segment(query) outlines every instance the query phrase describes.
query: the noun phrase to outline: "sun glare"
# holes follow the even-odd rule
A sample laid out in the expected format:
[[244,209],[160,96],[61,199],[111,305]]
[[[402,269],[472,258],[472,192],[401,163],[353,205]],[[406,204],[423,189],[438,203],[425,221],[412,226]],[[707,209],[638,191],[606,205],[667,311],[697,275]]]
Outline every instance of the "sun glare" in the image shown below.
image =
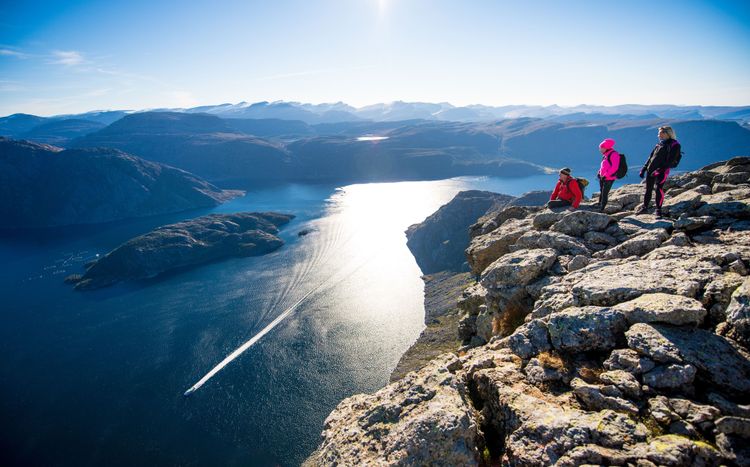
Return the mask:
[[387,8],[388,4],[388,0],[378,0],[378,8],[379,14],[381,17],[385,15]]

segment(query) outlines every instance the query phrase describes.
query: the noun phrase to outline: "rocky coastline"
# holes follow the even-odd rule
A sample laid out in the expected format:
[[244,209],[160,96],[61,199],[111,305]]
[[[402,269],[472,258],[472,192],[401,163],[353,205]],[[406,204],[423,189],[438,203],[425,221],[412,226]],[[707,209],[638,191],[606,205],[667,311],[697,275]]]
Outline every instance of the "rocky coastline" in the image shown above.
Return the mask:
[[626,185],[612,191],[606,213],[596,212],[593,202],[572,213],[529,206],[501,206],[470,227],[466,259],[478,281],[466,289],[456,304],[461,311],[457,329],[463,347],[442,354],[371,395],[360,394],[344,399],[325,421],[321,444],[305,465],[668,465],[750,465],[750,210],[750,158],[739,157],[669,179],[663,219],[634,213],[642,197],[642,185]]
[[127,241],[88,266],[85,274],[69,276],[66,282],[75,284],[75,290],[92,290],[122,282],[153,278],[170,271],[194,266],[231,257],[257,256],[269,253],[281,247],[284,243],[277,235],[281,226],[289,222],[295,216],[269,212],[260,213],[213,214],[161,227]]

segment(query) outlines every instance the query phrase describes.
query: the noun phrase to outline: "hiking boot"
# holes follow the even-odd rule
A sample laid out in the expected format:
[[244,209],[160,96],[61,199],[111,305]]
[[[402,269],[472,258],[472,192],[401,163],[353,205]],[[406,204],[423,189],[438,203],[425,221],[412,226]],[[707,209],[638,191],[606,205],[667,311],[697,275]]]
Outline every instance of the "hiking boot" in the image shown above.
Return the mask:
[[648,207],[646,206],[642,206],[634,213],[637,214],[646,214],[648,210]]
[[657,208],[656,213],[655,213],[657,218],[663,218],[663,215],[661,209]]

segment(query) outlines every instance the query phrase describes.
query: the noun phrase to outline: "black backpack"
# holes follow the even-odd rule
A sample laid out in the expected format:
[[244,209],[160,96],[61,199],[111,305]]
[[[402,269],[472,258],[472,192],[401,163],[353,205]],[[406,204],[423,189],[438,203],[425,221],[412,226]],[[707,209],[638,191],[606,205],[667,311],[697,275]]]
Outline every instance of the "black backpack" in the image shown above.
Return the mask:
[[[619,164],[618,168],[614,175],[618,179],[622,179],[627,173],[628,168],[625,154],[620,152],[620,157]],[[610,151],[607,155],[608,162],[611,164],[610,156],[612,151]]]
[[[680,150],[670,156],[668,163],[668,168],[676,168],[679,164],[681,160],[682,155],[681,146]],[[671,144],[669,149],[668,154],[673,152],[675,145],[679,145],[678,141],[674,140]]]

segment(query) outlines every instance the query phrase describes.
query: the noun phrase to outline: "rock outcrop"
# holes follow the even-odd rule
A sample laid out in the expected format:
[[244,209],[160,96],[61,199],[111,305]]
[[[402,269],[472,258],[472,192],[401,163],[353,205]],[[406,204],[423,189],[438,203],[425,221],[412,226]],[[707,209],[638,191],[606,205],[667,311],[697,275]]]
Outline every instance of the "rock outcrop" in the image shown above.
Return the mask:
[[440,208],[421,223],[412,225],[406,231],[408,247],[414,256],[420,268],[424,274],[431,274],[442,271],[462,271],[465,261],[464,252],[468,239],[467,231],[470,225],[490,210],[506,205],[515,197],[483,191],[472,190],[459,192],[451,201]]
[[131,239],[108,253],[90,265],[82,276],[71,277],[66,281],[74,283],[77,290],[90,290],[108,286],[120,282],[152,278],[169,271],[236,256],[256,256],[265,254],[280,248],[284,242],[276,236],[279,227],[289,222],[295,216],[273,213],[237,213],[233,214],[215,214],[157,228],[149,233]]
[[671,179],[667,193],[671,217],[663,219],[632,213],[640,201],[643,187],[625,186],[613,191],[606,214],[585,205],[576,213],[509,207],[492,215],[495,225],[475,225],[466,256],[480,280],[465,291],[459,305],[463,312],[458,331],[465,344],[457,353],[446,353],[373,395],[357,395],[343,401],[326,420],[319,449],[306,461],[310,465],[643,465],[750,465],[750,352],[748,348],[748,268],[750,264],[750,184],[750,158],[737,158]]
[[183,170],[144,160],[113,149],[65,150],[48,145],[0,138],[0,214],[2,228],[35,228],[108,222],[122,219],[154,215],[214,206],[243,193],[235,190],[222,190]]

